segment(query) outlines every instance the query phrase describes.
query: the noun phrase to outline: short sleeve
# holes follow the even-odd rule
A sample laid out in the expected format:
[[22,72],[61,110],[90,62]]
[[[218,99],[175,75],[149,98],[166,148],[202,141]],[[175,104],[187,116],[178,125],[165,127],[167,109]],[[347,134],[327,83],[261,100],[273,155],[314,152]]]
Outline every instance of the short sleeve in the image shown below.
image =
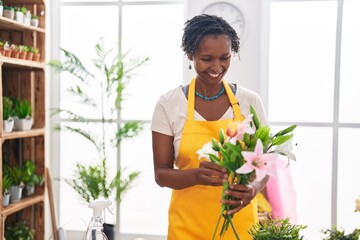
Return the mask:
[[161,96],[156,105],[154,110],[150,128],[152,131],[161,133],[166,135],[173,136],[174,136],[170,123],[166,109],[166,102],[163,96]]

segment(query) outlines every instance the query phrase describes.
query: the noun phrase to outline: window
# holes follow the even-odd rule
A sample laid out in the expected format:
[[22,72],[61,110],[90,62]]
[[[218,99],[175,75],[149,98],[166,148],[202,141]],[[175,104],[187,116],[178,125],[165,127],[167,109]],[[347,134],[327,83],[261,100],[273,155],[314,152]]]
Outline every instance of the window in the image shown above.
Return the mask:
[[305,236],[309,239],[320,239],[321,229],[329,228],[334,224],[348,231],[353,231],[360,219],[360,215],[354,213],[356,197],[360,196],[360,191],[358,185],[360,178],[358,173],[359,165],[359,154],[356,150],[360,127],[359,121],[360,113],[356,110],[358,106],[360,85],[358,79],[360,73],[356,64],[356,58],[360,53],[360,48],[358,43],[360,39],[360,18],[358,14],[360,10],[360,2],[352,0],[337,1],[333,0],[315,1],[299,1],[287,0],[275,1],[269,0],[269,27],[267,75],[268,114],[271,125],[279,126],[295,123],[299,124],[295,134],[297,161],[292,164],[294,182],[297,194],[298,224],[308,225]]
[[[59,43],[52,42],[52,49],[64,48],[76,54],[81,60],[85,59],[84,64],[90,68],[95,45],[102,36],[107,49],[114,46],[115,50],[120,48],[123,53],[130,50],[130,55],[134,57],[141,57],[148,56],[150,60],[147,65],[142,67],[131,79],[126,89],[126,99],[123,103],[123,109],[117,121],[136,120],[141,120],[145,122],[144,129],[140,135],[130,140],[125,140],[119,148],[112,151],[109,160],[113,165],[114,169],[120,165],[128,171],[140,171],[141,175],[132,189],[126,193],[119,210],[115,210],[115,214],[120,214],[120,232],[125,233],[135,233],[153,235],[166,235],[167,229],[167,209],[171,190],[159,188],[155,183],[153,174],[150,123],[152,113],[159,96],[175,86],[182,84],[182,75],[183,53],[180,47],[184,18],[183,1],[164,1],[144,3],[135,3],[135,1],[74,1],[64,0],[59,3],[59,8],[53,7],[54,15],[59,15],[60,21],[58,35]],[[70,177],[77,161],[97,161],[95,150],[82,138],[66,132],[59,132],[59,138],[54,137],[55,145],[60,156],[58,160],[51,160],[59,163],[59,172],[54,174],[62,178]],[[59,209],[60,225],[69,231],[84,231],[92,212],[85,204],[81,203],[78,195],[64,182],[59,181]],[[52,104],[66,108],[73,108],[76,112],[80,111],[93,122],[89,127],[96,130],[96,123],[99,119],[99,115],[84,108],[76,109],[72,104],[74,100],[67,95],[65,90],[68,85],[65,74],[61,74],[58,88],[60,100]],[[109,124],[106,131],[113,132],[117,128],[116,124]],[[111,221],[115,222],[116,216],[113,216]],[[60,124],[65,120],[59,117]],[[55,153],[52,157],[57,157]]]

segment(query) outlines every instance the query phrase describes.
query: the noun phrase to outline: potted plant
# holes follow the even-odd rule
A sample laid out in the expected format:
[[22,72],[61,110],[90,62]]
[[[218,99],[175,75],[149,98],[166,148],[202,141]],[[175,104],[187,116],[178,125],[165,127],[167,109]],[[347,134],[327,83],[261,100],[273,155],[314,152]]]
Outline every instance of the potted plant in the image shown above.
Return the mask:
[[30,102],[26,99],[22,99],[24,100],[15,100],[14,110],[15,120],[14,125],[16,130],[23,131],[30,130],[32,126],[33,122],[32,115],[32,108]]
[[[117,55],[109,65],[108,60],[111,51],[105,50],[101,41],[95,46],[96,50],[97,58],[93,61],[95,66],[100,72],[100,74],[93,74],[85,68],[79,58],[70,52],[62,49],[65,59],[63,62],[56,60],[49,61],[49,64],[52,68],[60,72],[65,72],[69,73],[75,77],[74,85],[69,89],[69,93],[77,97],[81,103],[91,107],[101,115],[101,120],[99,128],[101,131],[99,136],[85,128],[89,121],[80,115],[69,110],[61,109],[55,109],[53,114],[64,113],[69,120],[74,120],[78,123],[83,123],[81,127],[75,128],[69,125],[56,129],[69,131],[78,134],[88,140],[94,146],[98,153],[98,158],[99,162],[91,165],[77,163],[72,178],[65,181],[87,202],[100,198],[113,198],[116,202],[118,209],[123,195],[130,187],[140,173],[136,171],[129,173],[126,177],[121,168],[117,170],[114,176],[108,176],[108,146],[117,146],[122,140],[136,136],[142,129],[142,123],[139,121],[130,121],[119,126],[118,131],[109,136],[104,125],[115,120],[105,119],[105,113],[113,113],[112,117],[120,111],[121,103],[123,99],[122,94],[127,82],[126,81],[132,71],[139,67],[149,60],[146,57],[138,61],[130,61],[130,66],[124,63],[125,56]],[[87,87],[91,84],[91,89],[96,89],[99,99],[92,97]],[[113,229],[110,233],[105,231],[109,239],[113,239]],[[113,99],[109,103],[108,99]],[[109,142],[105,139],[111,139]]]
[[0,37],[0,56],[3,55],[4,55],[4,43],[2,39]]
[[19,45],[19,59],[21,59],[25,60],[26,58],[27,53],[28,51],[28,47],[24,45]]
[[33,60],[33,47],[29,46],[27,46],[27,49],[26,60]]
[[38,27],[39,23],[39,19],[38,16],[34,15],[32,15],[31,18],[31,26]]
[[12,44],[10,45],[11,51],[11,57],[14,58],[19,58],[19,49],[18,45],[14,44]]
[[40,56],[39,49],[36,47],[31,47],[30,51],[33,53],[33,57],[32,60],[35,61],[40,61]]
[[270,217],[266,219],[252,226],[253,227],[249,230],[249,234],[253,237],[253,240],[301,240],[305,238],[299,234],[301,230],[306,228],[306,226],[291,224],[289,218],[283,219],[274,219]]
[[5,96],[3,96],[3,128],[6,133],[8,133],[12,131],[14,126],[14,119],[12,118],[13,112],[13,101],[9,98]]
[[10,201],[10,197],[11,193],[10,191],[11,187],[11,179],[9,175],[5,173],[3,173],[2,180],[2,206],[6,206],[9,205]]
[[11,57],[11,50],[12,52],[10,45],[8,41],[5,41],[4,46],[3,44],[4,54],[2,54],[6,57]]
[[25,185],[25,192],[27,196],[33,195],[35,191],[35,186],[41,186],[44,182],[44,177],[41,175],[36,175],[36,167],[34,163],[30,160],[26,160],[24,163],[23,168],[23,181]]
[[5,231],[5,236],[6,240],[34,240],[34,236],[35,232],[34,229],[30,228],[28,224],[25,222],[16,222],[14,226],[8,226]]
[[11,192],[10,199],[11,203],[19,202],[22,197],[22,194],[24,186],[23,181],[23,171],[21,167],[16,165],[11,167],[7,165],[5,165],[4,168],[4,172],[9,175],[9,176],[11,180],[11,186],[10,188]]
[[13,7],[4,5],[3,8],[3,16],[10,19],[14,19],[15,13],[15,11]]
[[14,17],[15,21],[17,21],[19,23],[23,23],[24,21],[24,14],[22,10],[23,9],[19,7],[15,7],[14,9],[15,15],[15,19]]
[[322,239],[325,240],[358,240],[360,237],[360,229],[355,229],[351,232],[347,234],[346,234],[344,230],[339,229],[335,226],[334,225],[331,229],[327,229],[322,231],[322,232],[324,235]]
[[21,7],[21,11],[22,11],[24,15],[23,22],[26,25],[30,25],[31,23],[31,15],[32,17],[30,10],[29,10],[25,7]]

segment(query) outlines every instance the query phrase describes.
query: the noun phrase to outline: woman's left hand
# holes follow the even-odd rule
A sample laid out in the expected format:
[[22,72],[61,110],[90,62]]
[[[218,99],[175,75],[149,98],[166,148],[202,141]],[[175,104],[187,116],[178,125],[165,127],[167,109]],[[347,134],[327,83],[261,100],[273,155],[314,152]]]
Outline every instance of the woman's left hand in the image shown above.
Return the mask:
[[232,208],[226,213],[229,215],[233,214],[239,211],[250,203],[252,199],[254,199],[257,193],[257,189],[251,184],[244,185],[242,184],[234,184],[229,186],[229,189],[225,191],[225,194],[229,196],[232,199],[223,199],[222,198],[221,203],[229,205]]

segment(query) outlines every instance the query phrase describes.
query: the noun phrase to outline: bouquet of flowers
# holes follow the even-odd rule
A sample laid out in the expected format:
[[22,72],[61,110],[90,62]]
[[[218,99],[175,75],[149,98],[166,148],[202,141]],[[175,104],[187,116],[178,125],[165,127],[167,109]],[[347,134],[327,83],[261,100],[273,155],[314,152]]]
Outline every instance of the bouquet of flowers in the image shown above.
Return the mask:
[[[270,132],[271,128],[266,125],[262,126],[259,120],[254,108],[250,105],[250,115],[246,119],[241,122],[232,122],[228,125],[225,136],[224,129],[220,129],[219,136],[219,140],[214,138],[209,142],[204,145],[202,149],[198,150],[199,159],[205,158],[226,168],[229,176],[229,181],[223,184],[222,198],[229,199],[231,198],[224,193],[231,184],[249,184],[251,178],[255,177],[259,181],[267,175],[276,176],[271,166],[282,154],[289,159],[295,160],[295,156],[291,152],[291,140],[293,136],[292,131],[296,128],[296,124],[291,126],[274,134]],[[214,239],[218,230],[221,219],[223,218],[223,223],[219,233],[222,238],[230,225],[233,230],[237,239],[240,239],[232,222],[233,214],[226,214],[231,206],[223,204],[221,210],[215,229],[213,236]]]

